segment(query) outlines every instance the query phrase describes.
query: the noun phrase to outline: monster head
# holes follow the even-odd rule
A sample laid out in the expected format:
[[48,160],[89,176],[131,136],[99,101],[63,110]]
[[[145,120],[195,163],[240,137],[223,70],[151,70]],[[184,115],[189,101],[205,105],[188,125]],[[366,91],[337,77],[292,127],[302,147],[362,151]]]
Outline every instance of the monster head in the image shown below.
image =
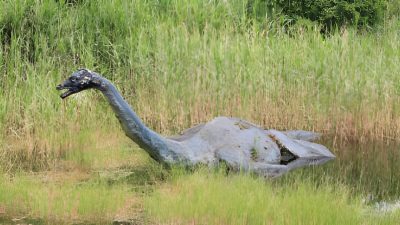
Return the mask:
[[57,90],[62,90],[67,89],[67,91],[61,94],[60,97],[64,99],[65,98],[71,95],[87,89],[93,88],[97,88],[101,86],[101,80],[99,75],[87,69],[79,69],[79,70],[75,72],[67,79],[61,84],[57,85]]

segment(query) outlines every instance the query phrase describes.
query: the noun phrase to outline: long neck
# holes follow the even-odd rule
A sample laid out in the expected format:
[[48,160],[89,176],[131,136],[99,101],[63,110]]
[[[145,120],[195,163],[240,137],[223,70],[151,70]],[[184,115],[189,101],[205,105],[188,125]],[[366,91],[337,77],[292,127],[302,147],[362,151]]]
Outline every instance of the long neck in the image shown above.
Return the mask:
[[147,151],[150,156],[157,161],[162,162],[168,161],[168,158],[175,158],[173,153],[168,147],[166,143],[166,139],[157,133],[146,126],[137,115],[131,108],[129,104],[125,101],[119,92],[116,88],[111,82],[104,78],[102,78],[102,84],[100,89],[105,96],[110,104],[124,131],[126,135],[136,143],[142,148]]

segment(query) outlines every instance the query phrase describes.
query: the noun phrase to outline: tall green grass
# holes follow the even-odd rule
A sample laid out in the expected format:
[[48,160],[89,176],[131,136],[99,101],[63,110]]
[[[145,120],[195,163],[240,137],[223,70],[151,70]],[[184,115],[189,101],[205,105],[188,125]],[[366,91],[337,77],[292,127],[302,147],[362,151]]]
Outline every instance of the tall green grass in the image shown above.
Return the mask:
[[56,159],[63,159],[70,149],[82,149],[94,143],[87,140],[112,130],[117,136],[123,136],[111,111],[98,93],[92,91],[79,94],[64,101],[60,100],[54,87],[78,67],[87,67],[102,74],[114,82],[148,125],[161,133],[168,135],[218,115],[237,116],[269,128],[286,129],[304,129],[322,132],[337,141],[398,140],[400,132],[399,101],[400,86],[399,27],[398,17],[393,16],[385,21],[381,29],[371,33],[361,34],[354,30],[343,30],[326,37],[318,33],[318,28],[302,27],[288,32],[282,29],[281,22],[270,16],[255,20],[247,9],[247,1],[74,1],[68,4],[49,0],[39,1],[16,0],[0,2],[0,54],[0,127],[0,157],[2,168],[7,171],[19,169],[38,170],[51,168]]

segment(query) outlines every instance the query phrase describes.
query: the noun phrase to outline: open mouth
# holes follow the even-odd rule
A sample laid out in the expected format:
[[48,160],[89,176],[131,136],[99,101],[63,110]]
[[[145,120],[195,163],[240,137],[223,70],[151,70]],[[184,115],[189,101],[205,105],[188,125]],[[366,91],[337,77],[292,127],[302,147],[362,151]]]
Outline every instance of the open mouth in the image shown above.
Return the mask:
[[67,89],[67,91],[61,94],[60,97],[63,99],[75,93],[79,92],[79,90],[77,88],[73,87],[68,87],[61,84],[59,85],[57,85],[56,89],[58,90],[62,90]]
[[278,132],[272,131],[272,134],[268,135],[277,145],[281,153],[281,157],[280,164],[285,165],[292,169],[300,167],[307,165],[319,165],[328,162],[336,157],[327,149],[323,146],[316,143],[288,138],[283,135],[280,135]]
[[287,165],[293,161],[294,161],[299,158],[299,157],[294,154],[287,149],[287,148],[283,146],[279,146],[280,150],[281,156],[280,164],[283,165]]

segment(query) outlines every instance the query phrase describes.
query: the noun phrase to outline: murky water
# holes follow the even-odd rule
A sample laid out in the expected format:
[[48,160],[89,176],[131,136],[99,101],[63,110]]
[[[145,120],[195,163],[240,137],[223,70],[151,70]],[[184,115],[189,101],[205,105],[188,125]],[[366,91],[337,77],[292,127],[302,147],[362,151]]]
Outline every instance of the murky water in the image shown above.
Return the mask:
[[329,171],[330,175],[338,178],[358,191],[368,194],[372,200],[387,199],[399,199],[400,195],[400,144],[370,143],[364,144],[349,144],[342,146],[338,146],[333,149],[337,156],[337,160],[334,162]]
[[323,144],[333,151],[338,158],[324,165],[311,168],[304,168],[299,172],[294,172],[293,176],[301,175],[310,178],[316,182],[324,182],[324,179],[329,179],[330,181],[343,183],[350,188],[353,193],[361,194],[365,197],[367,202],[374,203],[381,201],[395,201],[400,199],[400,143],[351,143],[336,145],[329,141],[324,141]]

